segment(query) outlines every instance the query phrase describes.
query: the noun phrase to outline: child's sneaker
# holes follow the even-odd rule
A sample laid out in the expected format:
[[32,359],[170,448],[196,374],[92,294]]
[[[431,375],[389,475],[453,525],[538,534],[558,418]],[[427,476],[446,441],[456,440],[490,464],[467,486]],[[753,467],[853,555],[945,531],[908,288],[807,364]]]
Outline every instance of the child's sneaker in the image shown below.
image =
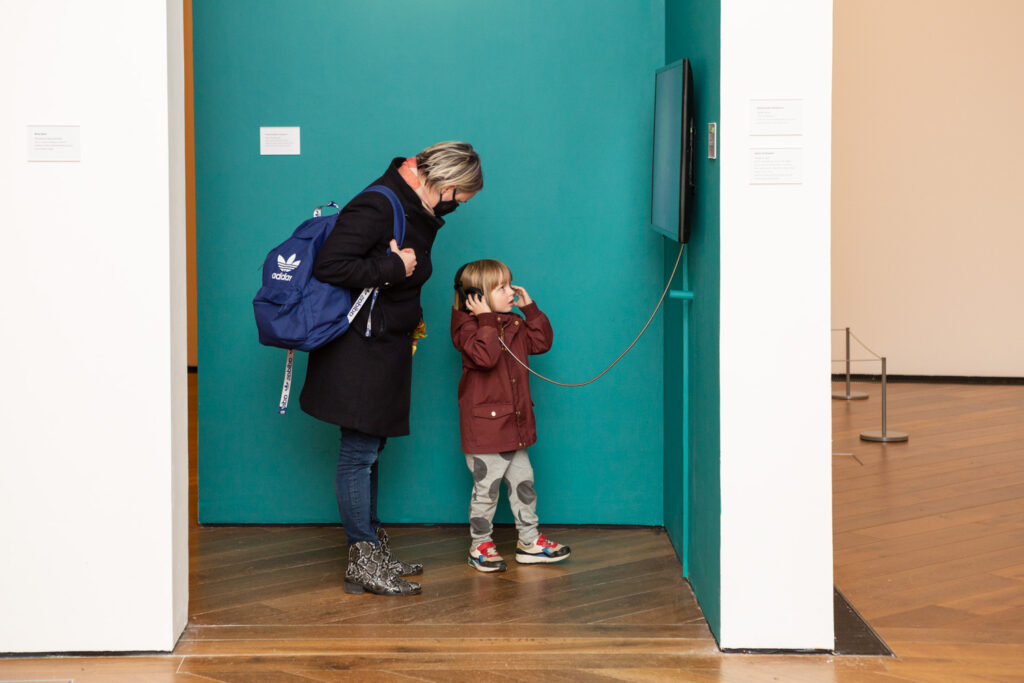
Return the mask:
[[506,563],[502,557],[498,552],[493,542],[488,541],[470,549],[468,564],[479,571],[484,572],[497,572],[506,571],[507,567]]
[[541,535],[531,544],[527,545],[518,540],[516,548],[516,559],[518,563],[532,564],[561,562],[570,556],[570,547],[551,541]]

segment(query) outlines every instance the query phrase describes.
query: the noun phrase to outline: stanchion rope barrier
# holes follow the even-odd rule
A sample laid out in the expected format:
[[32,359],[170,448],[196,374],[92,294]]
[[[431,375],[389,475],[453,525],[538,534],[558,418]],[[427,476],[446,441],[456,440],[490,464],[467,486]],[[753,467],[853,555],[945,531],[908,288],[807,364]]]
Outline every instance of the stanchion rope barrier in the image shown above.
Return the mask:
[[[881,360],[883,357],[876,353],[861,340],[850,330],[849,334],[853,338],[867,351],[875,357],[871,359],[849,359],[850,362],[871,362]],[[832,328],[831,332],[845,332],[848,328]],[[832,362],[846,362],[847,359],[833,359]]]

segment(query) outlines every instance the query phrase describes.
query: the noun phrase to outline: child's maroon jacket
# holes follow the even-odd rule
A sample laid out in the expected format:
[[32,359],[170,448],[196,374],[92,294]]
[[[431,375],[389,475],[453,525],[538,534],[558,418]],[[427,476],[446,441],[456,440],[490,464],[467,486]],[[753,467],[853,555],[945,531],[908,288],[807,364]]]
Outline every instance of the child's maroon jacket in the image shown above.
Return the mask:
[[545,353],[553,343],[553,332],[547,316],[533,303],[520,308],[524,317],[511,313],[484,313],[477,316],[453,309],[451,324],[451,333],[454,346],[462,355],[463,370],[458,389],[462,450],[468,454],[500,453],[528,447],[536,442],[536,427],[529,387],[529,372],[505,351],[499,340],[499,336],[518,358],[528,363],[528,355]]

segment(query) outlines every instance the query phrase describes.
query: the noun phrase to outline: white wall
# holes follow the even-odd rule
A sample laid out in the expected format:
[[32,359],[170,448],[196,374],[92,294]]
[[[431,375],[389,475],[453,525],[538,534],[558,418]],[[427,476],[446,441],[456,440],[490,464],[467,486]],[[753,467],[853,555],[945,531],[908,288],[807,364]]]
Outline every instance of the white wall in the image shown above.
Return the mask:
[[[726,648],[832,649],[833,645],[832,588],[829,244],[830,188],[831,3],[820,0],[722,0],[721,141],[721,541],[721,647]],[[802,100],[802,136],[751,138],[750,99],[793,98]],[[802,148],[802,185],[751,185],[750,148],[774,146]]]
[[188,452],[188,384],[180,369],[188,366],[188,316],[186,186],[185,55],[183,0],[166,0],[168,142],[169,196],[168,214],[169,224],[168,251],[171,356],[169,369],[171,388],[171,493],[172,611],[171,633],[175,641],[188,624],[189,533],[188,522],[189,469]]
[[[3,439],[0,473],[0,652],[171,650],[187,617],[187,430],[184,273],[183,98],[180,0],[158,3],[129,0],[0,1],[0,93],[0,201],[4,208],[4,296],[0,298],[4,389],[0,404]],[[27,162],[26,126],[69,124],[81,126],[81,162]]]

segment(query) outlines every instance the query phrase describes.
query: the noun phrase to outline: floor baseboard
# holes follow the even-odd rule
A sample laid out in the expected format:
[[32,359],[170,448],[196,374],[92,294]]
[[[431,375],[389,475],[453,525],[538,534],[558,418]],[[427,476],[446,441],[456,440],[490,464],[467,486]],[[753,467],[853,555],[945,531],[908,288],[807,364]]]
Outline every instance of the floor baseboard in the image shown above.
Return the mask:
[[[887,374],[887,382],[902,383],[966,384],[985,385],[1024,385],[1024,377],[990,377],[966,376],[901,375]],[[881,379],[881,375],[861,374],[850,374],[851,382],[871,382],[878,383]],[[833,374],[832,375],[832,382],[845,382],[846,374]]]

